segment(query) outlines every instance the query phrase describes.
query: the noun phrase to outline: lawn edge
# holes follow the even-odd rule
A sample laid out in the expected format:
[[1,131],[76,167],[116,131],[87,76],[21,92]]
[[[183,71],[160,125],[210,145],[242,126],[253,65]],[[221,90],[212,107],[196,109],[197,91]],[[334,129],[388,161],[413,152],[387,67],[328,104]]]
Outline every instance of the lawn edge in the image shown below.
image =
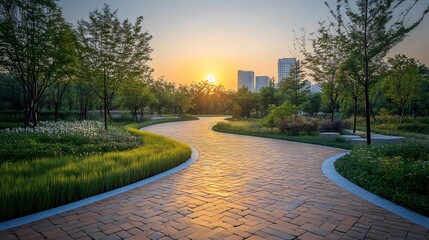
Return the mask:
[[339,154],[331,157],[325,160],[322,165],[322,170],[325,176],[329,178],[333,182],[347,191],[371,203],[400,216],[425,228],[429,230],[429,218],[394,203],[362,188],[340,175],[336,170],[334,164],[338,159],[348,154],[349,152]]
[[199,152],[195,147],[190,146],[192,151],[191,158],[185,162],[173,168],[156,175],[131,184],[129,185],[90,197],[74,202],[50,209],[40,212],[25,216],[10,220],[0,223],[0,231],[19,226],[36,221],[42,219],[71,210],[117,195],[131,190],[145,185],[180,171],[189,166],[196,161],[199,157]]

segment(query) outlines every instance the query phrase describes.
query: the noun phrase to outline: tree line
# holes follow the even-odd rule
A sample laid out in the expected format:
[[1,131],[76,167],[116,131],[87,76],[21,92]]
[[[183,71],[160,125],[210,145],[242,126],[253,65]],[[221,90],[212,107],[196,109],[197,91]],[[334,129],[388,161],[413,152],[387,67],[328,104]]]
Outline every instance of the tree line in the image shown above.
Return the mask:
[[[90,12],[88,20],[78,20],[76,27],[66,22],[54,0],[0,0],[0,109],[24,109],[24,125],[36,126],[39,119],[38,113],[41,108],[54,109],[56,120],[60,109],[78,110],[80,119],[87,119],[89,110],[102,109],[106,130],[111,108],[129,109],[134,118],[142,117],[145,112],[161,114],[167,113],[180,114],[231,114],[237,117],[266,116],[274,106],[280,106],[286,101],[303,114],[315,116],[320,112],[329,113],[332,122],[336,114],[347,116],[360,116],[366,117],[367,137],[370,145],[370,124],[380,112],[398,115],[401,119],[407,115],[429,115],[429,91],[428,68],[417,61],[404,55],[385,58],[388,51],[403,39],[420,24],[429,10],[427,5],[418,16],[415,7],[419,0],[409,2],[397,0],[358,0],[351,4],[345,0],[339,0],[335,6],[326,4],[332,16],[332,21],[319,23],[319,29],[307,36],[304,30],[296,39],[296,47],[303,56],[292,69],[290,76],[275,83],[273,78],[270,85],[255,94],[243,87],[234,92],[206,81],[177,86],[163,79],[154,79],[147,63],[153,50],[150,46],[151,35],[143,29],[143,17],[139,17],[133,22],[127,19],[120,21],[116,12],[108,6]],[[308,77],[312,78],[321,88],[322,93],[310,93]]]

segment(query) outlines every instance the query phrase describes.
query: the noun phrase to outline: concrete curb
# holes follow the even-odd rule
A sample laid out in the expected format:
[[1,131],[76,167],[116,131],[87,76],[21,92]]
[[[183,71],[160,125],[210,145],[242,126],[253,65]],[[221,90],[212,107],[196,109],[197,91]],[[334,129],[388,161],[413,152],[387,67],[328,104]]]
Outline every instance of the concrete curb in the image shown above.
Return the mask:
[[191,158],[185,162],[176,167],[151,177],[117,189],[87,198],[74,202],[54,208],[33,214],[21,217],[4,222],[0,222],[0,231],[19,226],[29,223],[58,214],[80,207],[114,196],[128,191],[147,184],[160,179],[177,172],[189,166],[193,163],[199,158],[199,154],[198,150],[191,146],[192,151]]
[[391,212],[409,220],[425,228],[429,229],[429,218],[407,209],[401,206],[395,204],[358,186],[341,176],[336,170],[334,164],[336,160],[344,156],[349,153],[343,153],[332,157],[324,161],[322,165],[322,170],[325,175],[332,181],[341,187],[357,196],[362,198],[370,202]]

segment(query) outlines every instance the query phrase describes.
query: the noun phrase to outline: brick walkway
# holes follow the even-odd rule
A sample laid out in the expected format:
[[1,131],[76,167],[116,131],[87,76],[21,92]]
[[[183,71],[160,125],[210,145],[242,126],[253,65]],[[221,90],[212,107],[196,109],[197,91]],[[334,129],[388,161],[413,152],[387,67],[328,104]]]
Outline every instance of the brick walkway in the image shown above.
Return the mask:
[[222,118],[203,118],[199,121],[162,124],[148,127],[147,130],[162,134],[189,143],[200,151],[200,158],[191,166],[180,172],[126,193],[67,212],[16,228],[0,232],[0,239],[173,239],[380,239],[429,239],[429,231],[351,194],[337,186],[324,176],[321,170],[322,161],[343,151],[335,149],[283,141],[218,133],[207,129]]

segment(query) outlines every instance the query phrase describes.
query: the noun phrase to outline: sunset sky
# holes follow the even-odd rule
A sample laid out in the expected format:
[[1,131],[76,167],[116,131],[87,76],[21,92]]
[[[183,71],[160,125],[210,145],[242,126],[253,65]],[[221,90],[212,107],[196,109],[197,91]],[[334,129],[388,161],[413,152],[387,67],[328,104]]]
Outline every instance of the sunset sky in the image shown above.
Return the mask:
[[[267,75],[277,77],[277,59],[287,57],[300,57],[299,53],[293,48],[294,31],[298,33],[304,27],[308,33],[317,30],[319,21],[324,21],[330,16],[327,8],[322,0],[109,0],[60,0],[59,4],[67,21],[75,25],[78,19],[88,19],[89,12],[97,8],[101,9],[106,2],[113,9],[118,9],[118,16],[122,19],[129,18],[133,23],[138,16],[144,16],[143,26],[153,37],[150,44],[154,50],[151,56],[153,60],[148,63],[155,70],[154,77],[164,76],[166,80],[180,84],[187,84],[206,79],[211,76],[215,78],[217,84],[222,84],[228,89],[237,89],[237,70],[251,70],[255,72],[255,76]],[[429,66],[429,15],[417,29],[415,29],[405,40],[392,50],[390,54],[402,53],[414,58]],[[336,0],[329,0],[334,4]]]

